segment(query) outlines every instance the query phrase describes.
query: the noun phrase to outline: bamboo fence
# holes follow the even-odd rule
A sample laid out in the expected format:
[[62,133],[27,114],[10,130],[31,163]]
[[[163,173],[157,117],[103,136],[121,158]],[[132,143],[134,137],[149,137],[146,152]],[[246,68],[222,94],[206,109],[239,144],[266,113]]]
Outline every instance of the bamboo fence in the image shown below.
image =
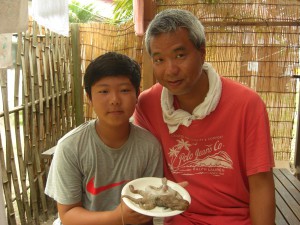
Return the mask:
[[[44,194],[45,181],[49,166],[41,157],[41,154],[44,150],[56,145],[57,140],[68,131],[74,127],[73,99],[71,93],[72,81],[70,56],[71,52],[69,38],[65,38],[54,34],[39,28],[34,22],[31,27],[27,32],[17,34],[16,62],[14,66],[14,86],[13,105],[9,107],[8,88],[8,70],[2,68],[0,76],[3,111],[0,115],[2,126],[0,140],[0,161],[3,180],[3,186],[7,210],[8,221],[10,225],[19,224],[37,224],[48,219],[49,205],[52,201],[46,198]],[[2,131],[5,131],[4,137]]]
[[[153,75],[143,68],[149,68],[143,60],[145,54],[142,37],[135,36],[133,23],[117,25],[98,23],[71,25],[71,38],[63,37],[42,28],[33,23],[28,32],[16,34],[18,38],[14,69],[14,88],[8,87],[9,70],[0,69],[0,80],[3,111],[0,110],[0,162],[3,179],[3,184],[9,224],[38,224],[48,219],[50,214],[56,211],[54,202],[43,194],[50,162],[41,158],[41,153],[55,145],[58,139],[81,122],[96,117],[83,93],[82,78],[88,64],[99,55],[109,51],[115,51],[126,54],[138,62],[142,69],[142,79]],[[156,2],[156,12],[169,8],[180,8],[192,11],[205,25],[207,40],[207,61],[213,64],[220,75],[241,82],[258,92],[266,104],[269,115],[275,160],[291,160],[294,145],[296,118],[298,111],[298,80],[292,75],[298,75],[300,43],[299,34],[300,2],[293,0],[267,0],[262,3],[253,0],[245,1],[199,0],[165,0]],[[9,95],[13,91],[13,103],[11,106]],[[143,84],[140,90],[145,90]]]

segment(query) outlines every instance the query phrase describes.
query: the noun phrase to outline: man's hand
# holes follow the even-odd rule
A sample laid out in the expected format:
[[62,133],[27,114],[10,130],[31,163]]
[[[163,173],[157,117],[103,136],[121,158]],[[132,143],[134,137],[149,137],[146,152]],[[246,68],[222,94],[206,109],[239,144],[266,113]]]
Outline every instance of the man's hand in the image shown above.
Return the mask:
[[186,181],[184,181],[182,182],[176,183],[179,185],[183,187],[184,188],[190,184]]

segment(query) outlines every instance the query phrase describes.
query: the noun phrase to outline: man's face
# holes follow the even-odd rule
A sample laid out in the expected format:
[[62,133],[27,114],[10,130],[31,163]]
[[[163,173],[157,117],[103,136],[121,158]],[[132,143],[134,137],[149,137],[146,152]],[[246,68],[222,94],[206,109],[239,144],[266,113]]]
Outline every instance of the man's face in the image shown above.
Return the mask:
[[202,66],[205,59],[205,47],[197,49],[189,39],[187,30],[183,28],[179,28],[176,32],[165,33],[152,37],[150,41],[150,47],[152,54],[152,58],[154,74],[159,83],[168,89],[173,95],[193,95],[199,88],[199,84],[202,71]]
[[132,115],[134,111],[137,100],[136,91],[134,87],[128,78],[124,76],[109,76],[101,79],[94,84],[91,89],[91,97],[92,95],[91,103],[98,118],[102,125],[106,124],[110,126],[118,126],[128,124],[129,119]]

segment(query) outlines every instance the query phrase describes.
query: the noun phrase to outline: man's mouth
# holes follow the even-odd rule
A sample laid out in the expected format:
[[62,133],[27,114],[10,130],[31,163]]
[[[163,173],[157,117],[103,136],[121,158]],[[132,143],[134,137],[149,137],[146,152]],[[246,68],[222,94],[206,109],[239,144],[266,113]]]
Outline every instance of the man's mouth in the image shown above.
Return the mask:
[[170,87],[174,87],[179,86],[182,82],[184,80],[178,80],[174,81],[169,81],[167,82]]

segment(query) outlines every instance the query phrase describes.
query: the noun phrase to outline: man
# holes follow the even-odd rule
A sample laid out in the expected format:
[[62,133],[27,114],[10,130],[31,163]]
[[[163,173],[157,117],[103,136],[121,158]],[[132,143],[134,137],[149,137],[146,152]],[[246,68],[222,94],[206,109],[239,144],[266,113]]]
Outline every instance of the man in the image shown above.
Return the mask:
[[271,139],[267,113],[265,105],[257,93],[242,85],[226,78],[219,76],[210,64],[205,62],[205,36],[204,29],[200,21],[191,13],[184,10],[171,9],[163,11],[156,15],[147,28],[145,39],[146,48],[152,59],[154,74],[158,83],[141,94],[134,114],[135,123],[151,131],[160,141],[163,147],[164,159],[164,173],[167,178],[176,182],[188,181],[186,188],[192,197],[191,205],[188,210],[181,215],[165,219],[165,224],[179,225],[202,224],[225,225],[274,225],[275,209],[274,184],[272,170],[274,163]]

